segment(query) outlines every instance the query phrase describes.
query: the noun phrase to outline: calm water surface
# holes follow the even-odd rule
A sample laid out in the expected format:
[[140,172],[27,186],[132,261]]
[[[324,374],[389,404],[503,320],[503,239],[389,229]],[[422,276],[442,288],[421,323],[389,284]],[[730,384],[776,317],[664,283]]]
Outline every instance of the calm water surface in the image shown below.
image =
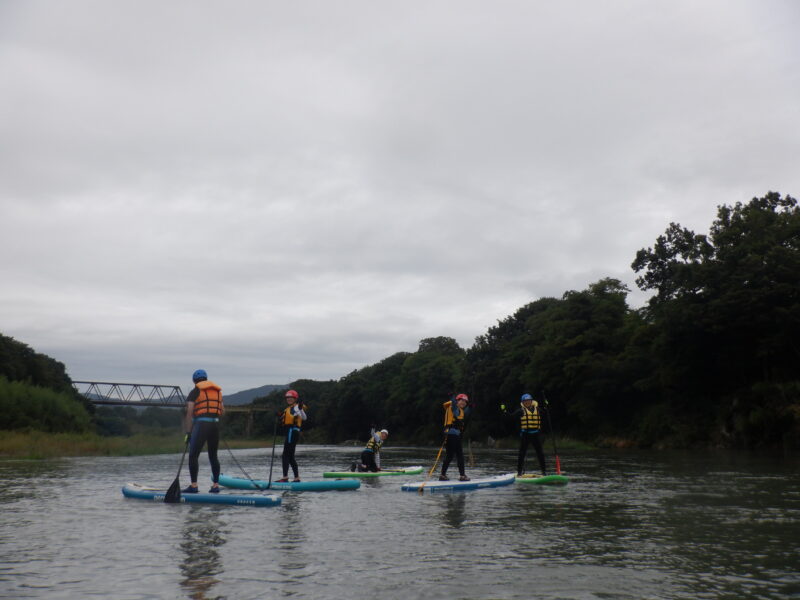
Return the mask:
[[[571,479],[567,487],[512,486],[457,494],[424,495],[399,491],[400,484],[425,476],[403,476],[363,482],[359,491],[282,493],[283,505],[271,508],[166,504],[124,499],[119,489],[127,480],[166,488],[175,477],[180,455],[127,458],[83,458],[41,462],[0,461],[0,598],[221,598],[496,599],[800,598],[800,466],[796,460],[707,452],[666,453],[622,451],[561,452],[562,468]],[[318,479],[324,470],[342,470],[360,451],[356,448],[299,446],[297,455],[304,479]],[[473,478],[514,469],[514,451],[475,451],[476,467],[467,470]],[[384,467],[433,463],[437,448],[385,449]],[[253,478],[267,478],[270,455],[266,450],[236,450],[235,457]],[[242,476],[228,450],[220,452],[224,473]],[[201,480],[210,474],[205,454],[201,458]],[[181,483],[188,483],[185,465]]]

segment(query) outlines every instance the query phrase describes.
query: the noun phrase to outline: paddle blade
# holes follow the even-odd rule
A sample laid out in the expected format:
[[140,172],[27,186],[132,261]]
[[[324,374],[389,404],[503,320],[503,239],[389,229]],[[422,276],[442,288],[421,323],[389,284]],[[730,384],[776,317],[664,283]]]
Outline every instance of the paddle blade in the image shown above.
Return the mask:
[[180,483],[178,478],[176,478],[168,489],[165,495],[164,500],[165,503],[179,503],[181,500],[181,494]]
[[556,455],[555,461],[556,463],[556,473],[559,475],[561,475],[561,470],[559,457]]

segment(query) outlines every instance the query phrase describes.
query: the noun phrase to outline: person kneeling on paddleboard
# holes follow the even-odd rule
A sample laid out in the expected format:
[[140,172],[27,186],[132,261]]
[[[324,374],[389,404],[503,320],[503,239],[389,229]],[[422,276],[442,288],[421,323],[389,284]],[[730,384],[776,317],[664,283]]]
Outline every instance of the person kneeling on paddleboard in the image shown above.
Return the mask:
[[444,403],[445,416],[444,420],[445,446],[446,452],[439,480],[444,482],[449,480],[446,474],[448,468],[454,456],[456,457],[458,469],[460,474],[459,481],[470,481],[465,472],[465,464],[462,443],[463,432],[465,428],[465,419],[471,409],[468,405],[469,401],[468,396],[462,393],[457,395],[455,401],[449,401]]
[[[546,464],[540,435],[541,419],[538,402],[530,394],[526,393],[521,396],[519,409],[509,415],[513,418],[518,419],[520,430],[520,445],[518,455],[517,468],[518,476],[522,476],[524,472],[524,467],[528,444],[532,444],[536,452],[542,475],[546,475]],[[501,404],[501,409],[505,414],[506,406]]]
[[199,454],[207,443],[207,452],[212,471],[212,486],[209,493],[219,493],[218,482],[221,468],[217,455],[219,440],[219,420],[224,411],[221,387],[213,382],[208,380],[206,370],[198,369],[193,374],[194,387],[187,398],[184,426],[186,433],[186,441],[189,446],[189,467],[191,483],[182,493],[198,493]]
[[352,463],[350,471],[369,472],[377,472],[381,470],[379,465],[380,459],[380,450],[383,444],[388,437],[388,430],[383,429],[377,433],[373,427],[370,433],[370,438],[361,454],[360,460],[360,464]]

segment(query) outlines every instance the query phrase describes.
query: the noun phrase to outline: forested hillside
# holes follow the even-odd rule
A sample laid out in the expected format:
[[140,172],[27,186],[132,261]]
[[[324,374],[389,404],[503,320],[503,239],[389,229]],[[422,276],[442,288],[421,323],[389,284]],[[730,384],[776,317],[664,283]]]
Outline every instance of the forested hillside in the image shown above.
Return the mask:
[[75,392],[63,364],[46,355],[36,352],[25,344],[0,334],[0,414],[2,418],[1,430],[16,430],[25,429],[52,432],[83,432],[91,428],[90,404]]
[[[655,293],[646,308],[634,311],[626,304],[628,289],[616,279],[603,279],[580,291],[568,291],[559,298],[543,298],[524,306],[477,338],[471,348],[463,349],[451,338],[424,339],[415,353],[399,353],[331,382],[293,382],[310,407],[309,438],[333,441],[365,437],[371,423],[389,428],[396,440],[438,443],[444,402],[457,392],[466,392],[475,404],[468,435],[477,441],[508,434],[513,430],[501,417],[499,405],[513,403],[526,391],[550,402],[552,421],[558,432],[585,440],[676,447],[709,446],[798,448],[800,436],[800,213],[795,199],[772,193],[747,203],[720,207],[708,234],[697,234],[673,222],[651,248],[639,250],[632,265],[640,288]],[[282,407],[280,392],[256,401]]]

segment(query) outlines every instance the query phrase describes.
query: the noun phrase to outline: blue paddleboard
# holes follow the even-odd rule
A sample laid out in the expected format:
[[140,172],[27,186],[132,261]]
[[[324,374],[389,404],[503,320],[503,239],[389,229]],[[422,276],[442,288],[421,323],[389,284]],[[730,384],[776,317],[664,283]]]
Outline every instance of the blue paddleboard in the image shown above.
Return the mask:
[[[180,503],[221,504],[247,506],[276,506],[281,504],[281,497],[276,495],[256,494],[229,494],[221,492],[216,494],[206,493],[181,493]],[[126,483],[122,488],[122,492],[125,497],[163,503],[166,490],[144,486],[137,483]]]

